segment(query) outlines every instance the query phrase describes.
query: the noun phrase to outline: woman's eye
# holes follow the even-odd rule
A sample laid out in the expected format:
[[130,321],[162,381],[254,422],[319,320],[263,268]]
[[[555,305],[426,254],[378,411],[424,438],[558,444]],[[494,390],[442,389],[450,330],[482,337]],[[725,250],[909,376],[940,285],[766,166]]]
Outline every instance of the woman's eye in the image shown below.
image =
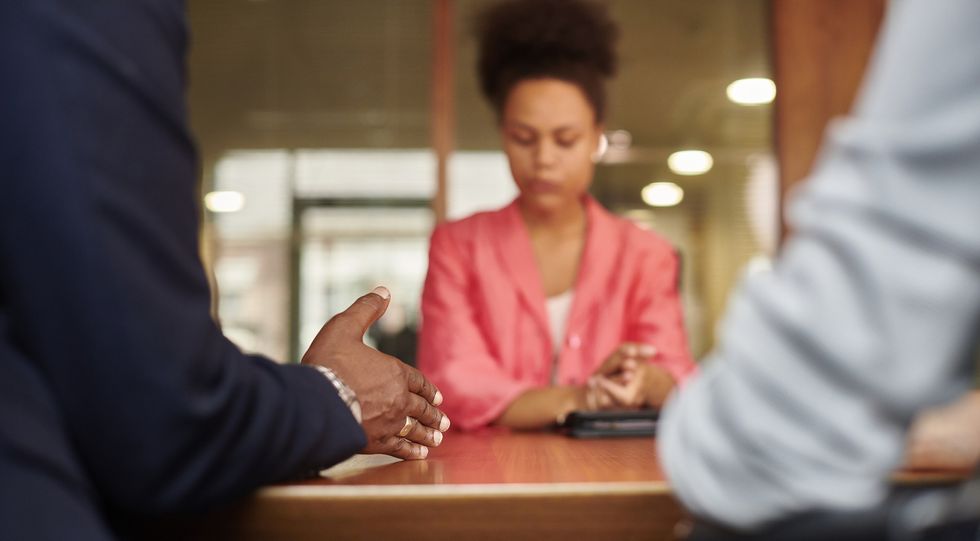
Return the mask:
[[558,139],[557,142],[560,147],[565,148],[569,148],[573,146],[577,142],[577,138],[573,138],[571,139]]
[[517,135],[512,135],[511,138],[516,144],[523,146],[528,146],[534,144],[534,139],[530,137]]

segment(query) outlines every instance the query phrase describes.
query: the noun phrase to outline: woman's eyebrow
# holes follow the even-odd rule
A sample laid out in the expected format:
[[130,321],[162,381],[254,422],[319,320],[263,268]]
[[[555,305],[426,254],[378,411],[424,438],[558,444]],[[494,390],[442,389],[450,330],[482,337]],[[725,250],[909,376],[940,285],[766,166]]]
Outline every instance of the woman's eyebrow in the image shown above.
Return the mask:
[[574,125],[563,125],[565,126],[560,126],[552,130],[553,133],[558,134],[563,134],[566,132],[574,132],[577,134],[582,131],[581,127]]
[[[529,131],[536,134],[541,132],[541,130],[520,121],[513,120],[511,121],[505,122],[504,127],[508,129],[516,129]],[[545,131],[555,134],[561,134],[564,132],[568,132],[572,131],[577,132],[581,132],[582,130],[581,126],[574,124],[566,124]]]

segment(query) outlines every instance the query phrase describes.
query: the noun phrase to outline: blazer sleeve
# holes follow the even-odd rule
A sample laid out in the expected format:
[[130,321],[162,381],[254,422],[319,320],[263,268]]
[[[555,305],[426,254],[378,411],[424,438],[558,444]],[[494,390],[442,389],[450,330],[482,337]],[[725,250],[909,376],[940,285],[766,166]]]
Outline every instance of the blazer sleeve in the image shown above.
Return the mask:
[[182,22],[178,7],[161,21],[149,19],[154,12],[120,3],[53,8],[50,1],[11,4],[0,31],[0,77],[6,84],[0,109],[0,161],[5,173],[0,201],[0,309],[10,322],[10,338],[50,387],[73,448],[107,507],[146,513],[197,509],[239,496],[250,489],[335,463],[365,446],[365,435],[327,380],[307,366],[282,366],[259,356],[245,355],[225,338],[209,315],[209,289],[198,255],[194,149],[186,132],[179,78],[184,63],[178,35],[158,34]]
[[477,310],[473,300],[473,273],[470,260],[461,250],[448,227],[444,225],[436,228],[431,238],[428,270],[422,297],[422,323],[420,335],[419,358],[420,369],[440,388],[445,397],[444,410],[456,426],[465,430],[475,429],[486,425],[498,418],[513,400],[533,386],[529,383],[520,381],[504,372],[491,352],[488,341],[478,323]]
[[657,243],[652,248],[645,251],[636,274],[637,278],[632,288],[633,296],[626,334],[627,341],[644,343],[656,346],[658,353],[652,362],[661,366],[670,373],[678,384],[683,384],[686,379],[698,370],[689,351],[680,296],[678,289],[678,258],[673,249],[666,243]]

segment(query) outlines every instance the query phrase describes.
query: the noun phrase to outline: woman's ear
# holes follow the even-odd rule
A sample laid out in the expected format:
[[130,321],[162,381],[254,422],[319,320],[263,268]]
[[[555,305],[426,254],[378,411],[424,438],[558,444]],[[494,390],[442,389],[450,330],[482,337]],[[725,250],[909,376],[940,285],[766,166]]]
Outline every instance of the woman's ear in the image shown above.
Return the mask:
[[598,163],[603,157],[608,149],[608,140],[601,126],[597,128],[598,133],[597,144],[596,148],[592,156],[593,163]]

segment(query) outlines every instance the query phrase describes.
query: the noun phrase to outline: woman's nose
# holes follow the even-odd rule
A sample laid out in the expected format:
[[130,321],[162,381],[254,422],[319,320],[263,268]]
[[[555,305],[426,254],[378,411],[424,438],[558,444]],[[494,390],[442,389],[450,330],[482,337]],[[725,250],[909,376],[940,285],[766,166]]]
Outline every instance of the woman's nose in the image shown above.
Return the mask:
[[535,147],[535,165],[539,167],[544,167],[553,165],[556,160],[557,150],[553,142],[547,140],[543,140]]

